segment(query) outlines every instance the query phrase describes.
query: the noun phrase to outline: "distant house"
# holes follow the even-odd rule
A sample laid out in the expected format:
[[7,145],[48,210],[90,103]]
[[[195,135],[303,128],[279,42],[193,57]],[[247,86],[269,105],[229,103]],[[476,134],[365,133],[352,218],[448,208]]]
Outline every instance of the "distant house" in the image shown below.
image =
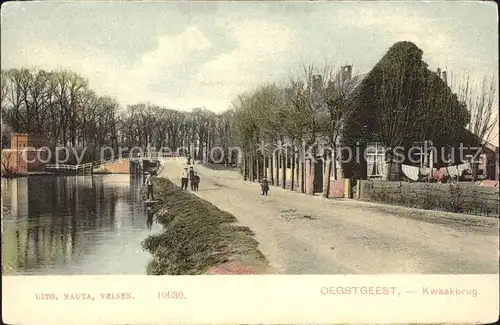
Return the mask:
[[490,143],[486,143],[483,147],[484,152],[481,158],[480,164],[479,165],[479,169],[482,170],[482,173],[485,177],[485,179],[499,181],[500,179],[499,152],[499,147],[494,145]]
[[480,147],[483,149],[479,157],[478,172],[478,177],[482,179],[491,180],[499,180],[500,175],[499,164],[499,147],[494,145],[490,142],[480,141],[477,137],[467,130],[467,137],[475,139],[475,141],[480,142]]
[[11,133],[10,148],[2,149],[1,158],[1,174],[18,173],[22,173],[36,171],[43,171],[45,162],[49,160],[49,149],[46,147],[47,143],[43,135],[36,135],[24,133]]

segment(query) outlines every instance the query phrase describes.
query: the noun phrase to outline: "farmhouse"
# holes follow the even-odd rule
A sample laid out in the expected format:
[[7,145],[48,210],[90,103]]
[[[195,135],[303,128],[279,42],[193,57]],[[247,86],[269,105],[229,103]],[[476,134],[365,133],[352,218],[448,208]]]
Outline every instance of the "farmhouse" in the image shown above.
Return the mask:
[[[345,122],[339,145],[349,149],[351,153],[361,153],[358,157],[339,163],[328,180],[325,172],[324,151],[319,149],[314,161],[311,156],[305,162],[305,175],[306,193],[328,192],[330,197],[343,197],[345,180],[376,179],[405,180],[419,181],[435,178],[442,181],[444,173],[448,176],[456,176],[463,180],[472,179],[470,156],[477,152],[473,148],[483,148],[475,177],[479,179],[491,179],[498,180],[498,147],[483,143],[466,128],[470,118],[467,108],[452,91],[448,84],[446,71],[430,71],[422,60],[422,51],[411,42],[400,42],[393,45],[369,73],[361,75],[348,99],[354,113]],[[394,95],[385,101],[381,94],[384,86],[393,90],[397,86],[401,92],[405,91],[408,98],[405,103],[400,97],[396,105],[404,106],[406,110],[392,111],[386,107],[393,105]],[[388,142],[401,149],[402,160],[393,163],[394,152],[381,145]],[[400,84],[386,85],[388,75],[406,76]],[[352,67],[346,66],[341,69],[342,78],[351,78]],[[410,71],[417,71],[423,78],[417,79]],[[398,66],[403,66],[405,70],[394,72]],[[436,171],[443,171],[442,176],[436,176]],[[433,119],[425,120],[426,116],[433,115]],[[423,97],[428,93],[432,94],[432,98]],[[322,76],[315,76],[312,83],[317,80]]]

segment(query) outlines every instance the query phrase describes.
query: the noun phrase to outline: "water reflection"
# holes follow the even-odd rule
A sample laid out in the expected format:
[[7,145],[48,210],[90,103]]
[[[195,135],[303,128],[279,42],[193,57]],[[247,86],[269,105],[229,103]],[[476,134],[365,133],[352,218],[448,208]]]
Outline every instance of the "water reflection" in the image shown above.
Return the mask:
[[[125,175],[95,175],[97,176],[33,177],[13,179],[2,179],[3,223],[2,244],[3,274],[35,274],[40,275],[73,274],[144,274],[149,255],[141,250],[140,243],[149,233],[146,212],[139,192],[142,181],[141,177]],[[157,232],[159,226],[154,224],[153,230]]]

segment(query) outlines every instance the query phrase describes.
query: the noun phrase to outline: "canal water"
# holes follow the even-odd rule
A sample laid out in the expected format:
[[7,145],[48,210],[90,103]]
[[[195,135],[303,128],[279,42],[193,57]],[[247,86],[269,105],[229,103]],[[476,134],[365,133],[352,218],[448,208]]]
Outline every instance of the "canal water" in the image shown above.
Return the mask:
[[44,176],[9,179],[2,179],[2,257],[3,275],[94,275],[117,274],[145,274],[147,264],[151,257],[149,253],[142,250],[141,243],[149,234],[161,231],[161,226],[154,221],[151,232],[147,227],[146,211],[139,192],[143,181],[140,176],[128,175],[95,175],[93,176]]

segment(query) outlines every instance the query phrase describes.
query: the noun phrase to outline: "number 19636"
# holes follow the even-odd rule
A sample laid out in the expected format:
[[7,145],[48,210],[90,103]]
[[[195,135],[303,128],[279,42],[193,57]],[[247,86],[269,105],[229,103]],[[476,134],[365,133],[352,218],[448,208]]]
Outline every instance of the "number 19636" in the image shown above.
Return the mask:
[[184,295],[183,291],[161,291],[163,292],[158,292],[158,294],[157,296],[159,300],[165,300],[170,299],[168,300],[175,299],[185,299],[185,295]]

